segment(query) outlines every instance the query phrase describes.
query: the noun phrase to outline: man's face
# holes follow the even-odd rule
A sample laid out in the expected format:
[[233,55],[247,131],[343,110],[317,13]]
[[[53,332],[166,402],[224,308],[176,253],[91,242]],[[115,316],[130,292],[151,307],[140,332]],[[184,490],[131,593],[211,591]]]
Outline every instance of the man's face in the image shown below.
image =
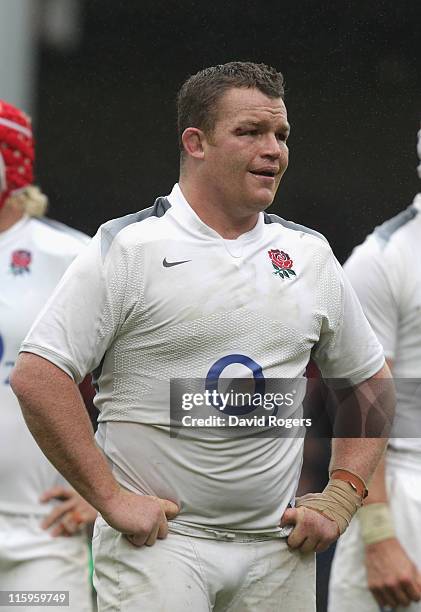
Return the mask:
[[288,166],[288,149],[286,142],[289,132],[286,108],[282,99],[268,97],[256,88],[230,88],[221,98],[218,105],[217,118],[214,130],[206,136],[204,147],[204,171],[207,183],[224,207],[240,217],[264,210],[272,203],[282,176]]

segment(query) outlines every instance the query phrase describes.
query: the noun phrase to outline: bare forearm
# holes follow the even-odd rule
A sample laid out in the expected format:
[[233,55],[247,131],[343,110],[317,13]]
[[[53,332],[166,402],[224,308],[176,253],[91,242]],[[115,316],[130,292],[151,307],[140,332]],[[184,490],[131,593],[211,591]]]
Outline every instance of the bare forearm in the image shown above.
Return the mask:
[[372,503],[387,503],[388,499],[387,495],[385,479],[385,458],[383,454],[375,470],[370,482],[369,493],[367,497],[364,502],[365,506]]
[[353,389],[351,393],[337,392],[338,406],[337,413],[339,422],[349,422],[348,426],[342,427],[342,431],[346,432],[352,424],[349,419],[354,419],[357,425],[354,435],[360,430],[360,437],[337,437],[332,440],[332,455],[330,465],[330,471],[339,468],[348,469],[360,475],[366,482],[370,481],[378,465],[384,454],[395,408],[395,394],[389,366],[385,364],[380,371]]
[[118,491],[119,487],[112,474],[104,456],[95,443],[93,429],[77,386],[63,371],[44,359],[33,354],[23,353],[19,357],[11,379],[12,388],[19,400],[25,420],[32,434],[45,455],[79,493],[100,512],[104,511],[109,501]]
[[[371,479],[369,493],[364,503],[366,505],[370,504],[387,503],[388,499],[386,487],[385,472],[385,456],[383,453]],[[393,361],[387,358],[386,363],[390,373],[393,371]]]
[[[385,472],[385,455],[383,454],[376,468],[371,480],[369,493],[364,503],[364,505],[382,503],[387,503],[388,499],[386,487]],[[393,370],[393,362],[390,358],[385,361],[391,373]]]
[[383,456],[387,440],[383,438],[336,438],[332,440],[332,452],[330,464],[330,472],[337,468],[347,469],[361,476],[367,484],[370,481],[374,473],[379,462]]

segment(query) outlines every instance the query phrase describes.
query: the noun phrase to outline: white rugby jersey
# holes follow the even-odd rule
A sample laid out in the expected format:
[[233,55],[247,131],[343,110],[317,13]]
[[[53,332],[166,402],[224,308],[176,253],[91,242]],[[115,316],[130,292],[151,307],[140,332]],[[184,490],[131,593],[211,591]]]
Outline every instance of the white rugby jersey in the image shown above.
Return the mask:
[[[384,349],[386,357],[393,360],[393,371],[397,392],[397,402],[395,424],[389,444],[392,449],[421,453],[421,194],[418,194],[413,203],[407,209],[378,227],[366,239],[364,243],[355,249],[345,265],[345,270],[360,300],[366,315]],[[418,437],[410,438],[411,432]]]
[[46,513],[52,508],[47,504],[39,504],[39,498],[42,493],[56,484],[63,483],[62,478],[45,457],[32,437],[24,421],[18,402],[9,385],[9,375],[14,364],[21,344],[36,316],[42,308],[68,266],[89,240],[87,236],[62,224],[46,219],[36,219],[25,216],[9,229],[0,233],[0,512],[25,513]]
[[[383,352],[361,311],[361,307],[326,241],[319,234],[262,212],[255,227],[235,240],[224,240],[193,212],[177,184],[168,198],[159,198],[152,208],[104,224],[83,255],[73,263],[21,347],[51,361],[79,382],[87,372],[97,369],[98,391],[95,402],[100,411],[97,439],[106,454],[118,481],[131,490],[175,500],[182,506],[176,521],[190,525],[251,531],[276,530],[282,512],[295,494],[301,467],[303,439],[209,438],[199,434],[195,439],[169,438],[169,380],[173,378],[205,378],[217,363],[221,375],[245,377],[257,368],[266,379],[302,377],[312,352],[324,376],[351,378],[357,383],[376,373],[384,363]],[[274,267],[269,251],[275,259],[291,262]]]

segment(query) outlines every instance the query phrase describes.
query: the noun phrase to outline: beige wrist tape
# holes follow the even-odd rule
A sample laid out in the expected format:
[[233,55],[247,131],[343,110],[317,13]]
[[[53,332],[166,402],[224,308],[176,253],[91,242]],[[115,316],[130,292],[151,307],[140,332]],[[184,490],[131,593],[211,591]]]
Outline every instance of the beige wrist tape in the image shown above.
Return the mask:
[[395,537],[395,533],[391,513],[389,507],[386,503],[373,503],[362,506],[357,515],[360,523],[362,536],[365,545],[371,544]]
[[296,499],[296,507],[305,507],[316,511],[337,523],[341,535],[346,530],[353,516],[361,505],[362,501],[361,497],[353,489],[348,483],[338,479],[331,479],[325,488],[322,493],[313,493],[305,495]]

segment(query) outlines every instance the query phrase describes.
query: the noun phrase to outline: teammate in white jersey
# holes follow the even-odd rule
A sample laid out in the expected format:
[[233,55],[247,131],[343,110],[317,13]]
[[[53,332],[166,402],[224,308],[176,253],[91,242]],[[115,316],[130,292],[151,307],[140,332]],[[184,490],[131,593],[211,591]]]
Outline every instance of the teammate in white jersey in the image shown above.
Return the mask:
[[[184,379],[188,390],[198,378],[201,392],[210,391],[221,377],[252,377],[260,390],[278,378],[301,380],[311,353],[326,377],[350,379],[361,390],[387,374],[383,353],[326,241],[317,233],[263,212],[271,203],[288,162],[287,140],[289,129],[283,97],[283,77],[275,69],[250,63],[235,62],[203,70],[189,79],[180,90],[178,104],[181,163],[180,180],[168,197],[159,197],[151,208],[102,225],[86,252],[73,263],[27,337],[11,381],[30,428],[51,461],[101,513],[94,534],[95,576],[100,610],[184,611],[313,610],[315,603],[314,550],[323,550],[343,532],[364,496],[365,484],[385,447],[383,440],[334,440],[330,481],[324,492],[297,500],[297,508],[292,508],[302,462],[303,437],[221,436],[195,431],[170,438],[170,379]],[[95,402],[100,411],[97,448],[74,384],[94,369],[99,389]],[[283,417],[300,417],[299,402],[278,414]],[[393,412],[393,393],[386,398],[387,408]],[[221,411],[210,408],[212,417]]]
[[42,308],[68,266],[89,240],[84,234],[44,218],[47,199],[33,184],[34,147],[30,121],[20,110],[0,100],[0,461],[0,591],[27,590],[70,590],[70,609],[76,612],[91,610],[91,602],[86,535],[81,533],[81,527],[95,519],[95,510],[74,491],[41,452],[26,426],[16,398],[10,389],[9,376],[18,354],[20,345],[36,316]]
[[[419,528],[421,513],[421,251],[421,194],[418,194],[412,204],[405,210],[375,229],[361,245],[355,249],[346,264],[345,269],[360,299],[366,315],[383,347],[395,379],[397,394],[396,418],[386,453],[376,472],[366,504],[358,513],[359,521],[354,521],[336,549],[330,581],[329,608],[333,612],[339,609],[348,612],[357,608],[364,612],[376,612],[379,605],[420,612],[421,587],[421,534]],[[418,152],[421,161],[421,130],[418,135]],[[421,162],[418,171],[421,179]]]

